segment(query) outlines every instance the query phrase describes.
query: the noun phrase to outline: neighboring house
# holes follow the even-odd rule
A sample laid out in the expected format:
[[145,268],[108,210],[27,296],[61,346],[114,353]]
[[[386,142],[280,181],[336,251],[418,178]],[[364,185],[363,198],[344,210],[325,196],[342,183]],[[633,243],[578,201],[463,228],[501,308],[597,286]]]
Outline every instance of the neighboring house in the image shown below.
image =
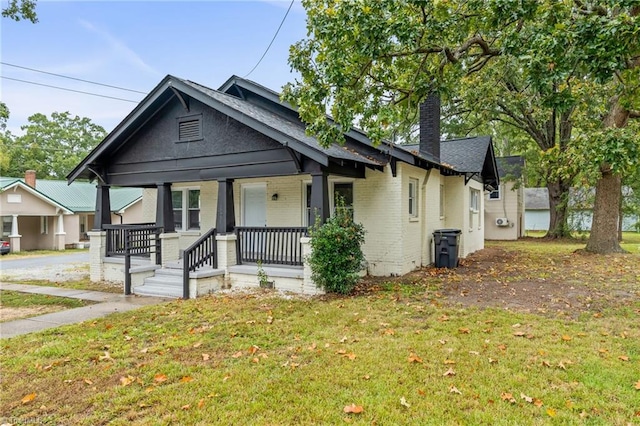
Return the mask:
[[[527,230],[536,231],[548,231],[550,216],[548,193],[548,188],[525,188],[525,222]],[[589,190],[575,189],[570,189],[569,204],[569,213],[568,222],[570,229],[578,231],[590,231],[592,222],[592,209],[593,199],[595,195],[593,189]],[[640,223],[640,216],[623,216],[622,231],[638,231],[638,227]],[[625,191],[630,191],[630,188],[626,187],[623,190],[623,197]]]
[[524,217],[525,213],[524,184],[521,179],[524,166],[524,159],[519,156],[497,157],[498,172],[500,179],[500,186],[486,195],[485,212],[485,240],[515,240],[524,236]]
[[[66,248],[83,245],[89,242],[87,233],[93,226],[96,202],[96,184],[78,181],[69,185],[66,181],[44,180],[36,180],[35,171],[26,171],[24,179],[4,177],[0,178],[0,214],[2,218],[2,239],[10,241],[12,252],[32,250],[62,250]],[[111,193],[112,204],[111,210],[113,223],[139,223],[142,219],[142,190],[138,188],[112,188]]]
[[[310,249],[307,227],[330,216],[336,195],[341,195],[355,219],[367,229],[363,249],[367,260],[366,271],[373,275],[400,275],[433,262],[433,231],[443,228],[462,229],[459,244],[460,258],[484,247],[483,191],[495,188],[499,181],[491,138],[475,138],[440,143],[440,100],[432,96],[421,107],[420,145],[409,147],[384,143],[376,148],[362,132],[353,129],[346,134],[345,146],[321,147],[315,138],[308,136],[296,110],[280,100],[277,93],[251,81],[233,76],[218,91],[168,75],[68,176],[70,183],[78,179],[97,179],[99,206],[97,214],[100,232],[91,232],[91,280],[125,281],[125,292],[192,297],[227,286],[257,286],[260,268],[278,288],[316,294],[305,259]],[[155,227],[126,228],[110,225],[108,216],[101,213],[110,209],[107,189],[112,185],[143,188],[143,222],[155,222]],[[158,234],[148,237],[149,247],[137,253],[153,257],[151,264],[125,257],[134,267],[123,273],[121,256],[127,252],[119,241]],[[459,145],[469,148],[453,155]]]

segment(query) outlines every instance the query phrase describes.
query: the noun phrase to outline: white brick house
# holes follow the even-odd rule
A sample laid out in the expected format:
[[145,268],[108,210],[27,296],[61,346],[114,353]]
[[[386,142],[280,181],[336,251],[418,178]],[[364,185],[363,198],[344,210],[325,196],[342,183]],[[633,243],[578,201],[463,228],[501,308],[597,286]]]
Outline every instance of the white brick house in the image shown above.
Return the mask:
[[[364,134],[354,130],[346,134],[346,145],[322,148],[314,138],[307,136],[294,108],[279,101],[278,94],[256,83],[233,76],[218,91],[168,75],[110,135],[69,175],[70,182],[79,177],[96,178],[106,189],[111,185],[143,187],[143,222],[156,224],[162,260],[155,267],[135,266],[128,290],[141,293],[152,289],[159,270],[175,266],[183,250],[207,237],[207,231],[215,228],[216,258],[207,274],[192,268],[174,294],[193,297],[220,287],[258,285],[256,258],[278,288],[307,292],[317,291],[308,278],[303,254],[308,252],[308,237],[298,237],[315,219],[314,211],[322,221],[331,214],[335,193],[342,195],[352,210],[355,221],[363,224],[366,231],[364,249],[367,273],[374,275],[400,275],[434,262],[433,231],[448,228],[460,229],[460,258],[484,247],[484,191],[496,187],[499,178],[490,137],[440,142],[438,98],[430,97],[421,108],[421,142],[415,146],[399,146],[385,143],[375,148]],[[107,217],[97,212],[93,235],[97,242],[111,231]],[[123,272],[101,270],[92,275],[96,279],[122,279]],[[118,263],[105,254],[110,250],[95,243],[96,257],[107,263]],[[206,285],[199,284],[200,278],[210,280]],[[108,197],[101,196],[107,209]],[[187,263],[192,262],[189,248]]]

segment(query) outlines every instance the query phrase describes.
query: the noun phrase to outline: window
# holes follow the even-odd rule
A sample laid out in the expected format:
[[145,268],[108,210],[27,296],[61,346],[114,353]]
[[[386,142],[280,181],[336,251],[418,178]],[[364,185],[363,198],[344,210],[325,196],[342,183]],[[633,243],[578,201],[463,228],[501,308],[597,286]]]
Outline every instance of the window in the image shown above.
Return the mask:
[[12,217],[10,216],[3,216],[2,219],[2,237],[7,237],[11,235],[12,229]]
[[192,116],[178,118],[177,124],[178,142],[185,142],[201,140],[203,138],[202,133],[202,128],[201,115]]
[[[335,208],[337,198],[341,196],[344,201],[345,209],[349,211],[353,217],[353,185],[350,181],[349,183],[329,183],[330,187],[333,187],[334,198],[329,202],[333,204],[329,205],[332,212],[333,212]],[[311,210],[311,190],[312,186],[311,183],[305,183],[304,194],[305,216],[303,217],[304,225],[307,226],[311,223],[311,216],[313,213]]]
[[470,200],[469,223],[469,228],[472,229],[475,225],[480,226],[479,219],[479,203],[480,191],[475,189],[470,189]]
[[408,208],[410,218],[418,218],[418,179],[409,178],[409,197],[408,199],[409,203]]
[[500,187],[497,188],[489,193],[489,199],[492,200],[500,200],[501,196],[500,191]]
[[41,234],[48,234],[48,217],[44,216],[42,216],[41,219]]
[[174,218],[174,225],[176,230],[200,230],[200,190],[196,189],[182,189],[172,191],[172,199]]
[[439,203],[439,207],[440,219],[443,219],[445,216],[445,187],[442,183],[440,186]]

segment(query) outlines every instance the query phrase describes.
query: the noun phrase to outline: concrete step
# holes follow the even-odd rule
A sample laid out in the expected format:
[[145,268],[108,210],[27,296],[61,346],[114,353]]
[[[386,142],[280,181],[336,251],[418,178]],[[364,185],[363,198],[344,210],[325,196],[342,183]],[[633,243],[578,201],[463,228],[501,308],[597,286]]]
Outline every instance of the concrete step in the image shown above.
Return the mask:
[[179,277],[181,280],[183,272],[182,268],[178,269],[170,268],[160,268],[162,269],[157,269],[155,272],[155,276],[158,277],[166,277],[164,276],[173,277]]
[[163,297],[178,298],[182,298],[182,287],[161,285],[157,284],[148,284],[146,283],[141,286],[139,286],[134,289],[134,293],[138,295],[149,296]]
[[182,297],[183,288],[182,275],[182,270],[166,269],[162,268],[155,271],[155,276],[146,278],[143,285],[135,288],[135,294],[169,297],[175,297],[177,298]]

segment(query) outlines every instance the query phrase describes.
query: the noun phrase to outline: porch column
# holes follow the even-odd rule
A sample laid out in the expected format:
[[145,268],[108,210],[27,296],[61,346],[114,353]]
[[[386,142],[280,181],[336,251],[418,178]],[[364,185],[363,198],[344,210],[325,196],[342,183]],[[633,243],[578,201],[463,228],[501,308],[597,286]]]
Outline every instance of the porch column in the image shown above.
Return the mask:
[[111,215],[109,185],[97,184],[96,205],[96,212],[94,217],[94,221],[93,230],[103,230],[103,225],[107,225],[111,224]]
[[320,172],[311,172],[312,182],[310,206],[311,210],[310,227],[314,227],[316,220],[317,215],[323,224],[330,215],[329,209],[328,186],[327,172],[322,171]]
[[171,183],[162,183],[157,185],[157,197],[156,220],[156,226],[159,226],[163,228],[163,233],[175,233],[175,225],[174,221],[171,191]]
[[104,257],[106,250],[106,231],[96,230],[87,232],[90,242],[89,250],[90,266],[90,282],[99,282],[105,280],[104,261]]
[[65,250],[66,238],[66,233],[64,230],[64,218],[62,213],[60,213],[57,218],[57,230],[55,234],[55,250]]
[[12,228],[11,233],[9,236],[11,248],[11,252],[18,252],[22,249],[20,247],[21,235],[19,234],[18,223],[18,214],[13,214],[12,217]]
[[217,213],[216,222],[216,228],[218,235],[234,233],[235,227],[234,197],[233,194],[233,179],[219,179],[218,184]]

